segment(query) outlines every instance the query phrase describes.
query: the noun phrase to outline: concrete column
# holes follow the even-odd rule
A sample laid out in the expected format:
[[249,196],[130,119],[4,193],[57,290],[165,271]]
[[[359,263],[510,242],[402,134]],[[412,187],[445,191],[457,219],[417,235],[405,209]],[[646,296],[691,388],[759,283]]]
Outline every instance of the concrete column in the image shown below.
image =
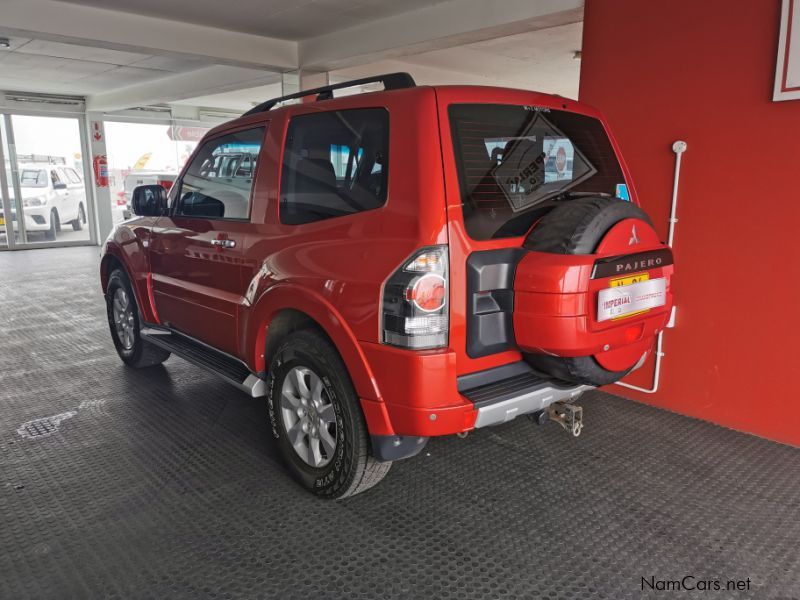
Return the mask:
[[308,90],[329,85],[329,73],[326,71],[309,71],[302,69],[300,71],[300,90]]
[[95,113],[89,112],[87,116],[88,135],[90,151],[89,161],[92,168],[92,188],[95,204],[95,217],[97,225],[98,240],[101,245],[110,233],[114,226],[111,202],[110,187],[97,187],[93,167],[94,158],[99,155],[107,156],[104,125],[102,113]]
[[288,72],[282,73],[281,78],[281,87],[282,85],[281,95],[284,96],[296,93],[300,90],[300,71],[292,71]]

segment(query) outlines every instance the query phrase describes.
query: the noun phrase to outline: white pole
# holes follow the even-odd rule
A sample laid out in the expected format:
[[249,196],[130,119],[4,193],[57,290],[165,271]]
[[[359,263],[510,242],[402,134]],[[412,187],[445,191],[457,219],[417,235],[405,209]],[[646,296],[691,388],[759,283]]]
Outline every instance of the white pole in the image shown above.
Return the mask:
[[[675,226],[678,220],[677,216],[678,194],[680,171],[682,154],[687,150],[687,144],[685,141],[678,140],[672,144],[672,149],[676,156],[668,234],[668,246],[672,249],[674,236]],[[662,330],[657,337],[655,366],[653,377],[653,385],[649,388],[645,388],[622,382],[616,382],[617,385],[647,394],[655,394],[658,390],[660,381],[661,363],[664,353],[662,349],[664,331]],[[675,307],[673,307],[669,322],[666,327],[674,327],[675,315]]]

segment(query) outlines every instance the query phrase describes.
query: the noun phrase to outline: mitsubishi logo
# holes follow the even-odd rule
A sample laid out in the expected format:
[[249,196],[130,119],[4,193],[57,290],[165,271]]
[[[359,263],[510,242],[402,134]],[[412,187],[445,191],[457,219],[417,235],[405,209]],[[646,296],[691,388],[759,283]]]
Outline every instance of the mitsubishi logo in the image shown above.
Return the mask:
[[638,237],[635,224],[634,226],[633,224],[631,232],[631,236],[629,240],[629,246],[636,245],[640,244],[640,240]]

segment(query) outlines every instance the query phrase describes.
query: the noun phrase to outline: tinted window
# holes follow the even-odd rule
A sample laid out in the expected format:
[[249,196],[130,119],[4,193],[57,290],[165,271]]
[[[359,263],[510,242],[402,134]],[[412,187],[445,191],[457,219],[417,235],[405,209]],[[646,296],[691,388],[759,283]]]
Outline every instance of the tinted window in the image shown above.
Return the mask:
[[387,110],[378,108],[327,112],[295,117],[290,122],[284,153],[281,186],[280,218],[283,223],[299,224],[348,215],[380,207],[385,203],[387,197],[389,116]]
[[266,128],[261,127],[218,137],[204,143],[189,166],[181,182],[180,191],[175,213],[179,215],[206,218],[245,219],[249,218],[251,193],[257,160]]
[[567,201],[572,196],[583,193],[615,195],[617,185],[625,183],[618,161],[601,122],[594,118],[565,111],[508,105],[451,105],[449,112],[460,185],[465,226],[470,236],[476,239],[488,239],[523,235],[541,215],[557,201]]

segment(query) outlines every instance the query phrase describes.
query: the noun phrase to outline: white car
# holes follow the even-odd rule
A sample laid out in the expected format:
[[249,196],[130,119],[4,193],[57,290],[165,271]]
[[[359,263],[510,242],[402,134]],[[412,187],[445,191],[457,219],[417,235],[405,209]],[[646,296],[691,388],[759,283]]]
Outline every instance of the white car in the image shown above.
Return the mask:
[[[61,165],[45,165],[32,163],[19,165],[20,186],[26,233],[43,232],[46,240],[55,240],[63,225],[70,224],[74,230],[79,231],[83,229],[86,223],[86,189],[81,175],[73,168]],[[14,230],[20,230],[16,223],[17,213],[10,173],[8,177],[12,206],[11,220],[14,224]]]

